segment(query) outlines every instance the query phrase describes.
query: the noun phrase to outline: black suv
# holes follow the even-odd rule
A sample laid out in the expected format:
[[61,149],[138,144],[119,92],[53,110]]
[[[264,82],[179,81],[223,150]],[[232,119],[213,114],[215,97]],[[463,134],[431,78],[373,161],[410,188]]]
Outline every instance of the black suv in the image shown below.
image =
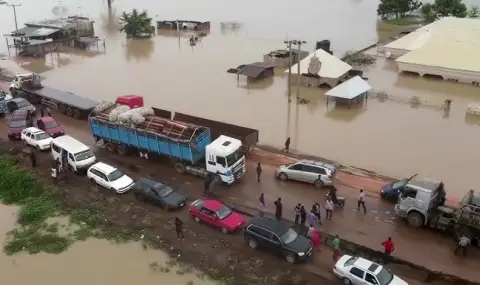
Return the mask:
[[311,256],[313,252],[313,246],[311,241],[306,237],[299,234],[288,226],[274,219],[265,217],[255,217],[244,227],[244,237],[246,241],[251,248],[262,248],[282,256],[290,263],[296,263],[297,261],[304,260]]

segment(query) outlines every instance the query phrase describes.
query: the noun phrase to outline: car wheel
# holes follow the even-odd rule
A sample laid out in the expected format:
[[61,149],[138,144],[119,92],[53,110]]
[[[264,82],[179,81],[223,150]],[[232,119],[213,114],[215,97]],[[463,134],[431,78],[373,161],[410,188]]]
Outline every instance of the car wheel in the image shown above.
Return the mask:
[[195,222],[200,223],[201,221],[199,217],[197,216],[194,217]]
[[314,181],[314,185],[318,188],[323,188],[324,186],[323,180],[322,182],[320,179],[318,179]]
[[347,285],[351,285],[353,283],[349,280],[351,279],[345,278],[342,279],[343,284]]
[[90,178],[90,183],[91,181],[92,185],[97,185],[97,184],[95,180],[96,179]]
[[252,249],[256,249],[258,247],[258,243],[253,239],[250,239],[248,240],[248,244]]
[[228,229],[227,229],[224,227],[222,227],[221,230],[222,233],[227,234],[229,233]]
[[284,181],[288,180],[288,175],[286,173],[282,172],[278,175],[278,176],[280,180]]
[[295,255],[291,253],[287,253],[285,256],[285,258],[290,264],[294,264],[296,261],[296,257]]

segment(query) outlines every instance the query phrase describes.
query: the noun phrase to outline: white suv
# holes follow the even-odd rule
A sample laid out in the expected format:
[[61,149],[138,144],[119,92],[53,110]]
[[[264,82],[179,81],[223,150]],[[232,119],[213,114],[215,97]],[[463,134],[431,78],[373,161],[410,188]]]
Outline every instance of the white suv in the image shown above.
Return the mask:
[[317,187],[321,187],[328,186],[332,185],[334,176],[336,172],[336,168],[334,165],[326,163],[309,160],[298,160],[297,162],[280,166],[276,171],[276,175],[279,179],[284,180],[295,180],[309,183],[313,184]]
[[53,138],[50,137],[49,134],[37,128],[33,127],[31,127],[24,129],[21,133],[21,139],[26,145],[30,145],[38,149],[39,150],[45,150],[50,149]]
[[100,185],[108,189],[111,189],[120,194],[126,192],[131,189],[134,185],[134,181],[130,177],[126,175],[120,170],[114,167],[104,163],[98,162],[90,167],[87,172],[87,176],[92,183]]

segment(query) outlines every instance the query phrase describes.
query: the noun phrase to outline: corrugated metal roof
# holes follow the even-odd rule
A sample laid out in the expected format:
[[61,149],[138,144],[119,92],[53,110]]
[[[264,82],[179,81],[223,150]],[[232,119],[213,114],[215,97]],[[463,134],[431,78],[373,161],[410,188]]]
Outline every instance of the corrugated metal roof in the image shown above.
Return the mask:
[[[308,70],[311,58],[316,55],[321,63],[321,67],[318,76],[326,78],[339,78],[353,68],[348,64],[327,52],[321,49],[320,49],[315,52],[304,58],[300,63],[300,73],[309,73]],[[297,70],[297,64],[291,67],[294,72]],[[287,69],[284,73],[288,73]]]
[[275,67],[275,65],[268,63],[260,62],[256,62],[254,63],[248,64],[242,67],[238,70],[238,74],[247,76],[248,77],[257,77],[266,69]]
[[29,27],[25,27],[18,30],[11,32],[16,35],[18,34],[22,35],[26,37],[40,37],[47,36],[59,31],[61,29],[47,28]]
[[362,94],[371,90],[372,88],[368,83],[359,76],[356,76],[339,85],[325,93],[325,95],[338,98],[347,99],[352,99]]

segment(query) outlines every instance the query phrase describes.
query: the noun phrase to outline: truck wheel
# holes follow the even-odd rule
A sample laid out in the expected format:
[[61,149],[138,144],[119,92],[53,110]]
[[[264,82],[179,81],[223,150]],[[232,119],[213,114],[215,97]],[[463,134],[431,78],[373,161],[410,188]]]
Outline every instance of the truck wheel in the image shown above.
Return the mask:
[[106,145],[106,149],[110,152],[115,152],[116,148],[116,145],[112,143],[107,143]]
[[182,174],[184,174],[186,171],[185,165],[183,163],[179,162],[176,162],[174,168],[175,166],[176,171]]
[[413,227],[418,228],[423,226],[424,224],[424,217],[419,212],[415,211],[412,211],[408,213],[407,218],[408,224]]
[[121,145],[118,145],[117,148],[118,153],[123,156],[126,155],[128,150],[127,149],[127,148]]
[[71,107],[67,107],[66,110],[66,115],[70,116],[71,118],[73,115],[73,109]]
[[74,109],[73,112],[73,117],[76,119],[80,119],[81,117],[81,113],[78,109]]
[[61,104],[59,104],[58,107],[59,112],[63,114],[67,113],[66,112],[66,108],[65,105]]

